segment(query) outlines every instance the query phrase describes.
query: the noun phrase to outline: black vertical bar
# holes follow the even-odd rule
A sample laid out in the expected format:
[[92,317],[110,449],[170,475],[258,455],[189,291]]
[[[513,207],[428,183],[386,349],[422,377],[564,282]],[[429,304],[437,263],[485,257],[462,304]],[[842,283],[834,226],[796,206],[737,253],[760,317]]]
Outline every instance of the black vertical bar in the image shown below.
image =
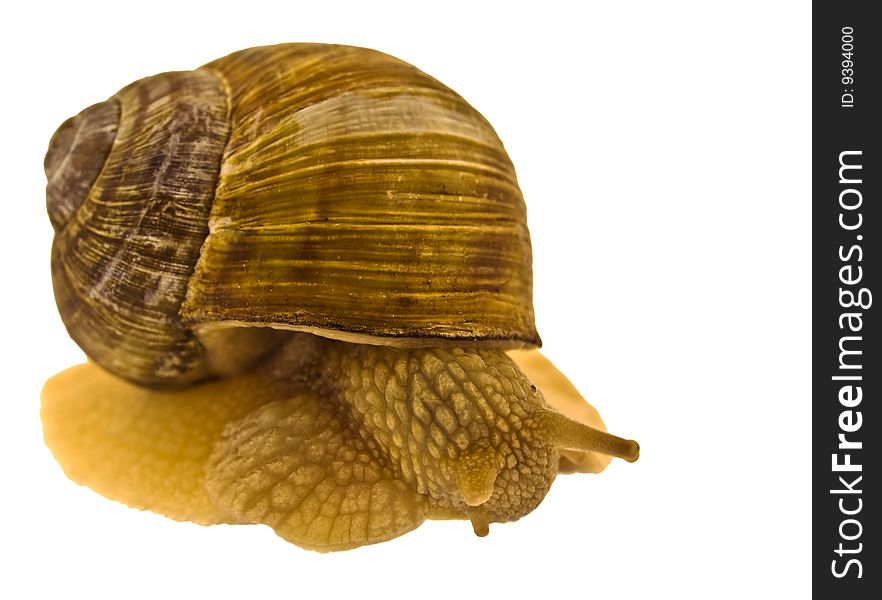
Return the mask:
[[813,477],[812,558],[813,590],[821,597],[855,599],[882,597],[882,560],[879,553],[878,512],[880,480],[879,459],[882,431],[878,406],[882,399],[882,374],[880,314],[882,310],[882,262],[879,251],[882,234],[880,142],[882,60],[879,52],[882,39],[882,20],[871,15],[875,3],[825,1],[813,3],[812,97],[813,317],[813,386],[812,399]]

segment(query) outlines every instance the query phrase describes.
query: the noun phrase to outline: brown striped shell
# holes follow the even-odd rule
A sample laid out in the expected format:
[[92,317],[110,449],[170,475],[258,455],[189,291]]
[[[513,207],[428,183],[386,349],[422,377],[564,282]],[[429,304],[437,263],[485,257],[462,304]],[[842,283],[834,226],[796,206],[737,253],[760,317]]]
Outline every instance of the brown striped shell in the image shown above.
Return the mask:
[[491,125],[456,93],[407,63],[373,50],[337,45],[287,44],[239,51],[193,71],[165,73],[136,82],[63,124],[51,141],[46,160],[48,210],[55,230],[51,264],[57,303],[68,332],[91,358],[117,375],[151,386],[180,385],[239,370],[276,344],[280,330],[306,331],[337,339],[394,346],[437,346],[448,342],[486,344],[505,349],[539,346],[532,305],[531,249],[523,199],[510,160]]

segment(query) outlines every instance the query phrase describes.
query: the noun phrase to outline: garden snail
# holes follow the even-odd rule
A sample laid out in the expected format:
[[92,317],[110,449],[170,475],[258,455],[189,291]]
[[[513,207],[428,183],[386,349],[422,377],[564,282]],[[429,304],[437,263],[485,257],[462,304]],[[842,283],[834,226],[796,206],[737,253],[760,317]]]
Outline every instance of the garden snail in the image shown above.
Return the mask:
[[294,544],[321,551],[345,549],[398,537],[428,518],[468,518],[481,536],[492,522],[514,521],[536,508],[559,471],[599,472],[613,456],[636,461],[638,444],[606,433],[596,412],[535,348],[539,346],[532,306],[531,249],[524,204],[509,158],[490,124],[459,96],[415,67],[377,51],[336,45],[287,44],[239,51],[193,71],[166,73],[135,82],[62,124],[46,152],[47,206],[53,227],[52,274],[58,309],[71,336],[92,360],[50,378],[41,397],[46,442],[70,478],[128,505],[199,523],[265,523]]

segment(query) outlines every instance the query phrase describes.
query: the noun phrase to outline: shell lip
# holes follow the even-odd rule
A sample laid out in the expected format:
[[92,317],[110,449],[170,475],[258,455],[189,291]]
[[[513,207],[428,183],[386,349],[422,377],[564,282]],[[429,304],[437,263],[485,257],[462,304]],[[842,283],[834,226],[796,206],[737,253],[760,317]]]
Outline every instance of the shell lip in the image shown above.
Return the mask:
[[410,348],[460,346],[495,348],[504,350],[523,349],[539,349],[543,343],[534,329],[528,335],[500,332],[495,334],[477,335],[465,333],[437,332],[383,332],[325,327],[303,324],[293,324],[281,322],[265,323],[256,323],[244,321],[227,320],[203,322],[193,325],[193,329],[199,339],[226,328],[252,328],[259,327],[311,334],[321,337],[349,343],[400,348]]

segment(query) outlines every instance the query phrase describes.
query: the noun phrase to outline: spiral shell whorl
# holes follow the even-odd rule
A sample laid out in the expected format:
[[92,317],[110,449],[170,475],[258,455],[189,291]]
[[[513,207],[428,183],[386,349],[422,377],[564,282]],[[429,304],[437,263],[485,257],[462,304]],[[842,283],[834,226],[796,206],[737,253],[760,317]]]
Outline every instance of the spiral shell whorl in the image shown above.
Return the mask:
[[199,329],[232,322],[311,332],[348,341],[393,345],[427,346],[448,343],[477,343],[506,348],[539,346],[532,306],[531,250],[524,203],[512,165],[496,133],[484,117],[456,93],[408,63],[370,49],[319,44],[290,44],[242,50],[206,65],[230,83],[232,127],[211,216],[212,226],[181,313]]
[[[72,338],[94,360],[112,372],[146,385],[177,385],[207,377],[208,369],[201,344],[181,323],[177,316],[202,243],[208,232],[207,222],[224,147],[229,132],[226,90],[220,80],[208,72],[165,73],[131,84],[102,106],[119,106],[119,125],[113,147],[93,185],[66,225],[56,233],[52,255],[53,278],[58,308]],[[57,163],[55,148],[68,136],[63,125],[46,158],[47,168]],[[54,201],[50,193],[49,204],[67,207],[74,200]]]
[[115,140],[119,124],[119,105],[112,100],[90,106],[63,123],[52,137],[44,162],[44,168],[47,179],[47,210],[55,231],[62,229],[86,198],[93,184],[103,168]]

